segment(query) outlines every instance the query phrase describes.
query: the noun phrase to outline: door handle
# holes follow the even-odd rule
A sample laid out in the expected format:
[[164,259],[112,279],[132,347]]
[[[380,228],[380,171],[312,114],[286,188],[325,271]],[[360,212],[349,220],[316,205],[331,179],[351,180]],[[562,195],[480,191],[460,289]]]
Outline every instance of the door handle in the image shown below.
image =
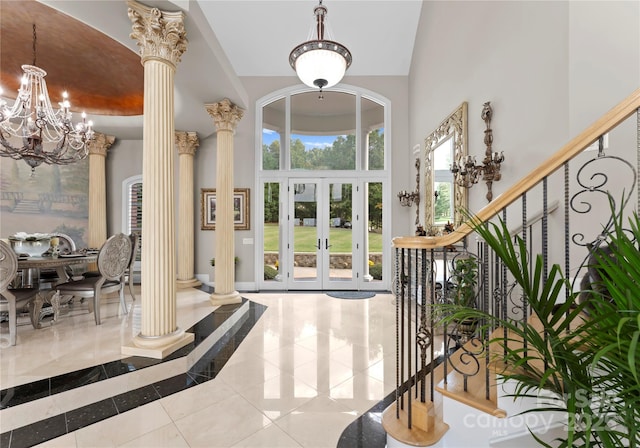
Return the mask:
[[319,250],[321,249],[321,240],[322,239],[318,238],[317,247],[318,251]]
[[328,239],[325,239],[325,249],[327,250],[333,245],[329,245],[328,243]]

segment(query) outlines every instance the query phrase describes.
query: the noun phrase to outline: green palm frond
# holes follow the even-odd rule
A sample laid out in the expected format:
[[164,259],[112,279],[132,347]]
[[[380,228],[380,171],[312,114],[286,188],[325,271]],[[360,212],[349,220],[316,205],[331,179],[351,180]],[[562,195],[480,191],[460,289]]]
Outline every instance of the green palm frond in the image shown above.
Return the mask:
[[[572,288],[558,265],[552,265],[545,277],[543,260],[539,255],[532,260],[524,242],[520,237],[512,238],[505,223],[482,223],[472,216],[468,217],[473,228],[504,264],[525,298],[537,324],[500,318],[476,309],[453,305],[436,305],[445,322],[474,318],[484,323],[480,330],[488,332],[501,327],[509,335],[504,338],[502,329],[489,343],[498,349],[493,359],[505,367],[500,373],[501,378],[517,381],[514,397],[538,397],[539,390],[547,390],[561,399],[550,404],[530,411],[561,410],[570,418],[566,437],[558,446],[640,447],[640,435],[636,427],[640,421],[640,272],[640,220],[636,213],[629,221],[630,230],[623,228],[621,214],[616,214],[612,205],[613,230],[605,235],[610,255],[597,257],[597,267],[603,279],[601,287],[593,289],[588,303],[576,303],[578,292],[572,293],[565,302],[564,290]],[[526,348],[517,342],[527,340]]]

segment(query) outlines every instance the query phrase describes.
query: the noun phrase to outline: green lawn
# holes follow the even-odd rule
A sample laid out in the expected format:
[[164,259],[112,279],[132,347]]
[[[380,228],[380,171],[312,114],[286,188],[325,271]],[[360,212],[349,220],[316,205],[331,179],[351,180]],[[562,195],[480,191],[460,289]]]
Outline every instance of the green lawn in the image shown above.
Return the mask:
[[[311,252],[315,251],[317,240],[316,227],[310,227],[296,226],[294,229],[294,240],[296,252]],[[329,244],[332,244],[331,251],[333,253],[352,252],[352,229],[330,228],[329,237]],[[264,229],[264,252],[276,252],[278,248],[279,229],[277,224],[265,224]],[[377,233],[369,233],[369,252],[382,252],[382,235]]]

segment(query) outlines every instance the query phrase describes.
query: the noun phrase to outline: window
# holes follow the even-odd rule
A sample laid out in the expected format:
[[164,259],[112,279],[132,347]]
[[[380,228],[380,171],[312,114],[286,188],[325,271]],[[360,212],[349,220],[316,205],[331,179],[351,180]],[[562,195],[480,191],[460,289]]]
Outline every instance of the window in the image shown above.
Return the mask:
[[[123,220],[122,231],[127,234],[136,233],[140,234],[140,248],[142,245],[142,211],[143,191],[142,176],[135,176],[125,180],[123,183]],[[139,270],[139,263],[142,251],[138,249],[136,261],[136,270]]]
[[330,91],[324,92],[324,99],[320,100],[316,91],[301,92],[274,99],[262,107],[262,157],[261,166],[264,171],[292,170],[297,172],[304,171],[322,171],[385,170],[385,106],[379,102],[369,98],[351,93]]

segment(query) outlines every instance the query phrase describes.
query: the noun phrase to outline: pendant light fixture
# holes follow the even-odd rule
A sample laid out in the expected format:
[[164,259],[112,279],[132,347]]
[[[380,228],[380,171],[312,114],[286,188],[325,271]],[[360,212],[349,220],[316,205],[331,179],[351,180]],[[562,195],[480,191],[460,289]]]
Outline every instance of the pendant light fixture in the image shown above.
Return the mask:
[[[296,72],[301,81],[309,87],[315,87],[320,89],[320,98],[322,98],[322,89],[332,87],[340,81],[351,64],[352,58],[350,51],[343,45],[330,39],[325,39],[325,18],[327,14],[327,9],[320,0],[319,4],[314,8],[316,39],[309,40],[295,47],[291,52],[289,58],[290,65]],[[331,37],[327,31],[327,36]],[[313,29],[310,36],[312,37]]]

